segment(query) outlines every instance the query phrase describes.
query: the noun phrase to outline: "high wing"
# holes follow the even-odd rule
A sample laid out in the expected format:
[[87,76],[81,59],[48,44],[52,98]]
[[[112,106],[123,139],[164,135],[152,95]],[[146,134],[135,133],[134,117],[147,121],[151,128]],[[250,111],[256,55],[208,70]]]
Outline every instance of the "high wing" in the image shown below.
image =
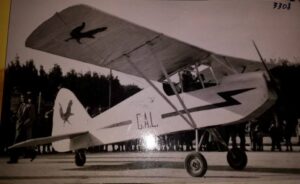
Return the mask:
[[[111,69],[137,76],[142,77],[128,61],[129,57],[132,63],[139,68],[148,79],[158,81],[164,80],[165,78],[161,70],[158,70],[156,63],[158,59],[164,66],[168,74],[174,73],[178,70],[186,66],[197,62],[200,64],[211,64],[217,60],[220,75],[226,75],[229,73],[223,71],[225,62],[226,66],[229,62],[231,67],[240,72],[257,70],[262,67],[259,62],[255,62],[248,60],[222,56],[182,42],[151,30],[145,28],[85,5],[77,5],[68,8],[56,14],[39,26],[29,37],[26,41],[26,46],[32,48],[69,58]],[[86,32],[105,27],[106,29],[96,33],[89,37],[80,37],[81,33],[74,35],[74,30],[84,23],[85,27],[79,31]],[[74,38],[69,40],[70,36]]]

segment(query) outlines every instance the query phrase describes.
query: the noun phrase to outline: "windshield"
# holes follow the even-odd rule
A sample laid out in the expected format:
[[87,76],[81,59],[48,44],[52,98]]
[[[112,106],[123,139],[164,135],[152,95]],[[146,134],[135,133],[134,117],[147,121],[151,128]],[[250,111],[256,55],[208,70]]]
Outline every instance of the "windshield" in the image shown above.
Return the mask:
[[[202,65],[198,66],[190,66],[178,72],[172,76],[170,78],[175,87],[176,91],[179,93],[184,92],[188,92],[206,88],[217,85],[218,83],[213,70],[211,67],[205,65]],[[165,92],[168,96],[173,95],[175,94],[171,87],[171,86],[167,81],[163,81],[163,88]]]

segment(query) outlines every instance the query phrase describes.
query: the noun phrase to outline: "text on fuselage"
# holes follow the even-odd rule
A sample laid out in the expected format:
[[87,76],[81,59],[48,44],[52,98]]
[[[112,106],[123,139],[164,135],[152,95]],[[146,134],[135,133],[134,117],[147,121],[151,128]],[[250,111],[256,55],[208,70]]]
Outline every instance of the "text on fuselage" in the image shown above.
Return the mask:
[[148,128],[158,127],[158,124],[154,123],[152,117],[152,113],[150,112],[145,112],[143,113],[138,113],[136,114],[137,124],[138,129],[140,130]]

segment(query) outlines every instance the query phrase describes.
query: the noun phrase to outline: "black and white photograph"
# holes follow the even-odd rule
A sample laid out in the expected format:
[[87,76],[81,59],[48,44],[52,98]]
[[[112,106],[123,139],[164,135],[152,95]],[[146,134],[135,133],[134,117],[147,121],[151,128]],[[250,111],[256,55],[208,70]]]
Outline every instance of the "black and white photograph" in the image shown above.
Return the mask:
[[252,183],[297,184],[300,180],[300,0],[44,0],[11,0],[10,8],[0,130],[0,184],[49,183],[83,184],[100,183]]

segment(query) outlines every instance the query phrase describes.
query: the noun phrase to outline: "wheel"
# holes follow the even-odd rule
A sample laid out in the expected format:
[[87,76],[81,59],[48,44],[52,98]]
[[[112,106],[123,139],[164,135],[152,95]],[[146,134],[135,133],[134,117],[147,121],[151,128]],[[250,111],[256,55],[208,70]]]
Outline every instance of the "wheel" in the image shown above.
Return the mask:
[[191,176],[196,177],[200,177],[204,176],[207,170],[207,164],[206,160],[202,154],[198,152],[193,152],[195,153],[191,153],[188,155],[187,156],[185,160],[185,167],[187,171]]
[[82,151],[76,151],[75,156],[75,164],[78,166],[83,166],[84,165],[86,161],[86,157],[84,152]]
[[230,167],[236,170],[242,170],[246,167],[247,163],[247,157],[246,152],[238,148],[234,148],[230,150],[229,150],[227,154],[227,161]]

